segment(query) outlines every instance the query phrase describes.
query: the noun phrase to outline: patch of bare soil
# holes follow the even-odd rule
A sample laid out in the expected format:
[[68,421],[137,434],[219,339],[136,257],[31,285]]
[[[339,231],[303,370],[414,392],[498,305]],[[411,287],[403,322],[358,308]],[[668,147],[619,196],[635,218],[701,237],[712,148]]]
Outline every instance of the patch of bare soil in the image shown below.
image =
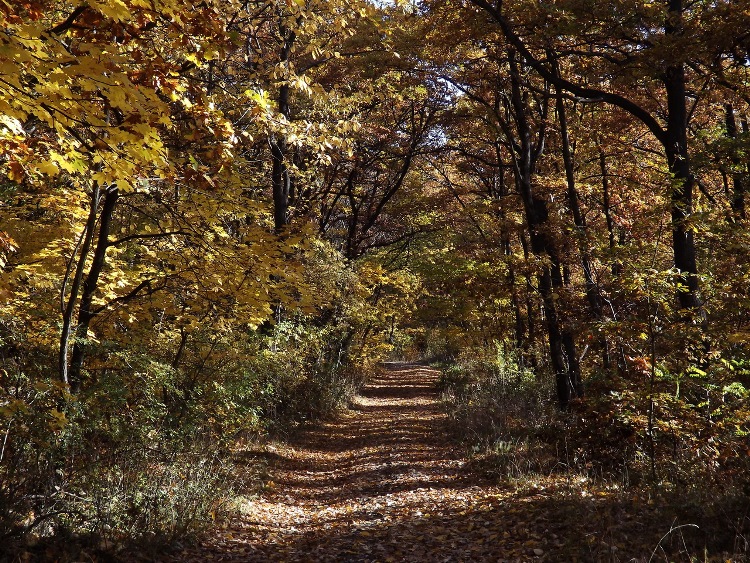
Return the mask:
[[[652,551],[664,531],[653,529],[644,534],[644,523],[652,521],[655,507],[639,508],[611,497],[607,491],[579,487],[572,495],[570,478],[565,482],[551,476],[521,487],[494,483],[464,467],[466,455],[448,439],[447,419],[441,410],[435,384],[440,372],[417,364],[390,364],[364,388],[350,410],[336,420],[303,432],[290,443],[271,450],[271,481],[263,494],[245,505],[243,515],[202,544],[175,554],[175,560],[220,561],[442,562],[511,561],[647,561]],[[678,553],[675,561],[689,560],[689,554]]]

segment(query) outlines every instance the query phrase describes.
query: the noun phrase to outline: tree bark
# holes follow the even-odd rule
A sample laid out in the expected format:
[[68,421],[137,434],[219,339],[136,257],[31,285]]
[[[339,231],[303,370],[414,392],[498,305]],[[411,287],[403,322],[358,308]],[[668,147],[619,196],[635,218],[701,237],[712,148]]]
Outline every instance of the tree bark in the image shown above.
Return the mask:
[[579,197],[575,181],[573,156],[570,144],[565,106],[561,91],[557,91],[557,111],[560,128],[561,146],[566,178],[567,192],[567,201],[575,225],[581,264],[584,276],[586,296],[592,312],[597,319],[601,318],[602,314],[601,300],[593,274],[593,268],[591,262],[591,253],[588,245],[586,221],[580,208]]
[[[613,259],[611,266],[611,273],[614,278],[618,278],[622,272],[622,264],[614,258],[614,253],[617,243],[614,220],[612,214],[609,183],[609,174],[607,169],[606,156],[602,148],[599,146],[599,165],[600,167],[603,197],[603,212],[607,226],[609,249],[612,255]],[[624,349],[621,344],[617,344],[617,367],[620,372],[624,373],[626,369],[626,357]],[[617,320],[614,308],[610,302],[612,310],[612,316],[615,321]],[[619,240],[622,244],[622,233]]]
[[[276,232],[281,232],[289,222],[289,203],[292,187],[292,183],[287,164],[287,141],[283,135],[275,134],[270,141],[272,161],[272,171],[271,178],[274,207],[274,224]],[[288,29],[282,23],[280,30],[283,43],[280,53],[280,64],[287,64],[296,38],[295,32]],[[290,97],[289,83],[285,82],[280,85],[277,101],[279,113],[288,119],[290,115],[289,101]]]
[[[746,219],[745,200],[745,191],[746,191],[744,175],[738,170],[741,163],[733,150],[732,164],[734,168],[732,172],[732,192],[730,198],[730,203],[735,219]],[[738,135],[737,125],[736,123],[734,109],[731,103],[725,104],[725,114],[726,134],[731,139],[736,139]]]
[[[580,208],[579,197],[575,180],[573,153],[571,149],[567,121],[567,115],[562,92],[558,87],[556,100],[558,120],[560,127],[561,147],[566,177],[568,205],[573,219],[584,278],[586,295],[592,315],[598,322],[603,319],[602,299],[594,277],[585,218]],[[603,367],[607,369],[610,365],[609,346],[605,335],[601,335],[599,340],[602,356]],[[580,365],[576,370],[580,373]],[[567,346],[572,347],[572,342]]]
[[[689,223],[693,210],[693,194],[695,181],[691,169],[687,135],[687,125],[686,80],[684,64],[679,62],[667,67],[663,79],[667,96],[667,122],[664,145],[669,171],[672,177],[671,194],[671,219],[674,260],[675,266],[678,271],[678,298],[681,309],[702,313],[702,303],[699,297],[699,284],[696,253],[693,231]],[[682,34],[682,0],[670,0],[665,30],[666,36],[678,36]]]
[[[69,374],[69,356],[70,340],[75,309],[83,279],[85,264],[93,240],[100,200],[100,185],[95,181],[92,186],[91,205],[84,231],[79,257],[75,267],[75,271],[68,298],[63,309],[62,326],[59,349],[58,362],[58,368],[61,381],[71,387],[71,382]],[[61,297],[63,302],[66,284],[64,282]],[[75,259],[75,254],[71,259],[71,264]]]
[[[607,229],[608,235],[609,251],[614,252],[616,245],[616,237],[614,221],[612,214],[610,193],[609,186],[609,175],[607,167],[605,152],[599,147],[599,163],[601,175],[603,204],[603,212]],[[612,269],[613,275],[617,276],[620,272],[619,264],[613,262]]]
[[538,282],[544,309],[551,363],[555,376],[558,401],[561,409],[566,409],[572,398],[582,396],[581,378],[573,335],[562,327],[557,304],[563,284],[560,257],[548,231],[549,208],[546,198],[540,196],[533,187],[532,182],[536,161],[544,145],[539,138],[535,144],[531,138],[531,128],[527,115],[528,106],[524,101],[521,90],[521,80],[515,52],[511,50],[509,56],[511,87],[511,103],[518,136],[518,148],[514,164],[517,186],[522,199],[529,232],[532,253],[538,256],[547,256],[550,263],[543,266]]
[[70,386],[74,392],[80,390],[82,382],[81,375],[86,348],[87,335],[90,324],[96,313],[92,309],[93,298],[98,286],[98,281],[105,264],[107,250],[109,246],[109,233],[119,193],[117,187],[112,187],[105,191],[104,203],[99,220],[99,231],[92,264],[84,282],[78,314],[78,324],[76,330],[76,338],[74,343],[69,375]]
[[[525,339],[526,333],[520,298],[516,281],[517,276],[512,261],[511,233],[506,226],[506,212],[504,206],[500,203],[498,214],[499,221],[502,226],[500,234],[500,242],[503,253],[507,260],[507,282],[510,289],[514,315],[514,328],[516,348],[528,354],[530,350],[530,343]],[[489,190],[489,196],[494,198],[501,203],[509,194],[509,189],[505,177],[505,164],[502,157],[501,145],[498,141],[495,145],[495,152],[498,180],[496,189]],[[497,106],[494,111],[498,111]]]

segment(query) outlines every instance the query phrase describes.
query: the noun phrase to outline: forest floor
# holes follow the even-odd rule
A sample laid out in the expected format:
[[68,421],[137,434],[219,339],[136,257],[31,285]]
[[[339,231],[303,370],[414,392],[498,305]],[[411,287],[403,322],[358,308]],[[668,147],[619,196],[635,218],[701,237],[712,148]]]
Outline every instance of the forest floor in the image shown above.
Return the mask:
[[436,388],[439,371],[414,364],[390,364],[360,392],[349,409],[335,420],[305,430],[287,443],[268,448],[269,480],[261,495],[246,502],[240,514],[203,543],[173,553],[174,561],[470,562],[481,561],[656,561],[727,560],[726,554],[715,558],[687,546],[699,544],[695,526],[685,526],[656,503],[569,474],[533,476],[523,480],[491,479],[468,466],[466,452],[452,442]]

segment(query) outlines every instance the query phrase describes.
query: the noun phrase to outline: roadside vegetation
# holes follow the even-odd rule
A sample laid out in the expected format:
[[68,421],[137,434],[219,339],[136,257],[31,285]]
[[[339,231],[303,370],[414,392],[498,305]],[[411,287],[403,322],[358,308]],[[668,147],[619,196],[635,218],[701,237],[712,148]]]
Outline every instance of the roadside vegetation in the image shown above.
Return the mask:
[[267,488],[265,445],[337,414],[385,359],[438,362],[446,414],[468,455],[495,479],[518,482],[541,475],[600,482],[646,503],[716,507],[723,553],[747,553],[750,432],[750,227],[748,216],[750,120],[750,0],[640,2],[561,0],[555,2],[274,0],[20,0],[0,4],[0,545],[39,556],[82,543],[108,554],[129,546],[198,536],[236,511],[237,500]]

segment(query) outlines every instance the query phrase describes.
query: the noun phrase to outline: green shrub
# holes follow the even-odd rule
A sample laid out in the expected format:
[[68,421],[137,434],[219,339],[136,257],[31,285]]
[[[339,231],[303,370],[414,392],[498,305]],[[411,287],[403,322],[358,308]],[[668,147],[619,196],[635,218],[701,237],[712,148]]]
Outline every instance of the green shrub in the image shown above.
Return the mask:
[[539,380],[532,371],[523,366],[518,353],[512,347],[500,342],[494,342],[490,347],[468,349],[459,355],[455,363],[445,368],[440,380],[443,401],[450,421],[449,426],[471,454],[487,462],[491,471],[509,475],[520,476],[530,472],[547,471],[556,464],[547,442],[551,430],[559,425],[559,416],[551,399],[553,392],[550,382]]
[[443,395],[450,417],[455,423],[452,427],[462,429],[464,439],[469,441],[471,447],[487,447],[498,442],[515,441],[529,433],[539,429],[549,422],[552,390],[547,382],[540,381],[528,368],[523,367],[515,350],[501,342],[494,342],[492,346],[485,349],[470,349],[461,354],[457,362],[444,371],[441,380]]

